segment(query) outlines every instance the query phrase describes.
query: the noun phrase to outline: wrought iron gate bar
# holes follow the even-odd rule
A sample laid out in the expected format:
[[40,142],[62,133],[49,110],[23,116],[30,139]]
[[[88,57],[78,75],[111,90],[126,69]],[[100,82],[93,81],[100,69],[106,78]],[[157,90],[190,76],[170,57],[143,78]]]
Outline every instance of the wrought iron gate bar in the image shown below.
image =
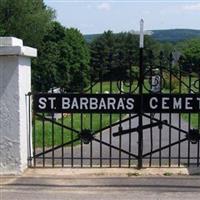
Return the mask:
[[[72,155],[71,163],[71,167],[73,167],[74,163],[74,150],[73,143],[71,143],[71,157]],[[71,128],[74,129],[74,116],[75,115],[71,114]],[[73,129],[72,131],[71,129],[71,141],[75,140],[74,139]]]
[[[179,93],[182,93],[182,86],[181,88],[182,84],[182,72],[180,68],[181,68],[179,65],[179,71],[180,69],[179,76],[179,87],[178,85],[179,88],[178,89]],[[181,162],[181,143],[179,143],[178,146],[178,165],[180,168]],[[181,115],[179,112],[179,117],[178,121],[179,119],[178,123],[178,127],[181,127],[182,124]],[[182,139],[181,138],[181,132],[179,129],[178,134],[178,140]]]
[[[36,156],[35,158],[36,152],[36,127],[35,122],[36,124],[35,120],[35,116],[33,113],[33,164],[35,168],[36,166]],[[31,140],[32,138],[29,139]],[[31,137],[31,135],[29,136]]]
[[35,116],[39,117],[46,121],[52,122],[52,124],[55,124],[59,126],[74,132],[77,133],[81,132],[79,131],[78,131],[69,127],[65,125],[61,125],[63,124],[61,123],[56,122],[54,119],[46,118],[48,117],[43,117],[43,116],[39,114],[35,114]]
[[[94,166],[93,165],[93,141],[91,141],[90,144],[90,167]],[[89,88],[91,89],[89,90],[88,90],[92,95],[93,91],[92,80],[93,76],[92,78],[92,67],[90,70],[91,75],[90,73],[90,85],[91,87],[92,85],[92,87]],[[90,130],[93,130],[93,116],[91,112],[90,115]]]
[[[182,132],[186,134],[188,134],[188,131],[186,131],[177,127],[174,126],[170,124],[163,121],[163,123],[162,124],[172,128],[178,131]],[[146,114],[143,113],[143,117],[144,116],[150,119],[151,117]],[[155,118],[152,118],[152,120],[159,122],[159,120]]]
[[[125,130],[123,130],[123,129],[118,132],[113,133],[114,138],[115,137],[120,135],[124,135],[131,132],[131,133],[136,132],[138,132],[138,130],[140,127],[135,127],[137,128],[132,128]],[[164,121],[154,123],[146,124],[148,125],[144,125],[141,127],[144,131],[146,129],[152,128],[158,126],[160,128],[161,128],[160,126],[164,123],[162,122],[167,123],[167,120],[162,120]]]
[[108,129],[112,128],[120,124],[121,123],[123,123],[130,120],[135,118],[139,116],[137,114],[135,115],[131,115],[133,116],[120,120],[122,121],[115,122],[109,125],[104,127],[104,128],[97,130],[96,129],[93,133],[94,135],[99,133],[100,131],[104,131]]
[[64,117],[62,112],[61,117],[61,126],[62,124],[61,133],[62,137],[61,140],[62,150],[61,148],[62,153],[61,151],[62,159],[62,167],[64,167],[64,158],[63,160],[64,156],[64,145],[63,147],[64,141],[64,126],[63,128],[64,122]]
[[43,152],[36,154],[33,155],[33,158],[36,158],[43,155],[51,152],[61,148],[70,144],[76,142],[80,140],[80,138],[77,138],[73,140],[65,143],[57,146],[53,148],[47,150]]
[[138,158],[138,156],[129,152],[124,150],[125,149],[121,149],[118,147],[114,146],[110,144],[100,140],[96,138],[93,139],[93,140],[100,143],[110,147],[114,149],[119,150],[124,153],[133,157]]
[[[43,139],[42,144],[43,142],[42,147],[43,150],[41,151],[45,152],[45,122],[46,121],[42,120],[42,130],[43,128],[42,133],[42,141]],[[45,167],[45,154],[43,154],[43,167]],[[44,113],[42,113],[42,117],[44,120]]]
[[[159,59],[159,69],[161,78],[160,80],[160,84],[161,88],[160,89],[160,93],[162,92],[163,82],[163,78],[162,80],[163,74],[163,67],[162,69],[163,65],[164,56],[163,52],[160,52]],[[162,132],[160,128],[159,130],[159,148],[163,147],[162,146]],[[161,161],[162,155],[162,151],[159,151],[159,167],[163,166],[162,165],[162,159]],[[159,116],[159,121],[162,121],[162,114],[160,111]],[[151,147],[151,151],[153,151],[153,144]],[[151,161],[152,159],[152,154],[150,155],[151,157]],[[152,122],[152,119],[151,120]]]
[[[197,165],[199,168],[200,164],[200,140],[198,141],[197,150],[197,156],[196,154],[197,158]],[[198,89],[198,93],[200,94],[200,70],[199,68],[198,75],[198,81],[199,79],[198,83],[199,83],[197,88],[195,89]],[[200,130],[200,113],[198,113],[198,130]]]
[[[188,143],[188,166],[190,166],[190,141],[191,143],[190,139],[189,141],[190,135],[191,134],[187,135]],[[190,74],[191,70],[192,69],[189,69],[190,73],[189,71],[189,85],[188,92],[190,95],[191,91],[191,72]],[[188,128],[188,132],[190,132],[191,128],[191,113],[188,113],[188,119],[189,123]]]
[[[151,126],[150,129],[150,151],[153,151],[153,130]],[[152,70],[153,66],[153,60],[151,59],[149,60],[150,70],[150,77],[153,77],[153,68]],[[150,168],[152,165],[152,153],[150,156],[149,163]],[[150,123],[149,125],[153,124],[152,117],[153,117],[151,113],[150,118]],[[155,87],[159,84],[157,80],[155,84],[154,83],[150,83],[154,86],[152,87]],[[152,51],[150,57],[151,58],[153,58]],[[145,88],[145,84],[144,83],[144,87],[147,91],[149,89]],[[160,119],[160,122],[155,122],[158,124],[158,126],[161,121]],[[152,93],[151,87],[149,92]],[[162,75],[161,78],[162,80]],[[160,90],[159,91],[160,93]]]
[[171,143],[168,145],[162,147],[154,150],[143,155],[143,157],[145,157],[152,154],[163,150],[167,148],[171,147],[175,145],[183,142],[188,140],[189,139],[186,138],[182,139],[178,141]]
[[[147,160],[151,158],[150,155],[148,156],[143,157],[143,160]],[[69,159],[67,160],[71,160],[71,156],[67,157],[64,156],[63,159],[65,160]],[[187,156],[183,156],[182,155],[181,160],[187,160],[188,158]],[[159,160],[159,156],[155,156],[154,155],[153,160]],[[109,160],[111,158],[109,157],[104,157],[101,159],[105,160]],[[51,160],[52,158],[52,156],[46,156],[45,159],[47,159]],[[170,157],[166,156],[163,156],[162,159],[166,160]],[[122,156],[122,160],[124,160],[128,161],[129,159],[129,157],[128,157],[123,158]],[[173,156],[170,158],[173,160],[177,160],[177,157]],[[57,160],[61,160],[63,158],[61,157],[55,157],[55,161],[57,158]],[[132,157],[131,160],[137,161],[137,158],[136,158],[132,156],[130,157]],[[74,160],[78,160],[82,157],[73,157]],[[83,160],[90,160],[90,157],[84,157]],[[93,159],[97,160],[101,160],[100,159],[99,157],[93,157]],[[117,160],[120,158],[118,157],[112,157],[113,160]],[[196,158],[196,156],[192,157],[189,158],[195,160]],[[42,159],[41,160],[44,158],[40,157],[43,155],[40,156],[36,158],[38,159]]]

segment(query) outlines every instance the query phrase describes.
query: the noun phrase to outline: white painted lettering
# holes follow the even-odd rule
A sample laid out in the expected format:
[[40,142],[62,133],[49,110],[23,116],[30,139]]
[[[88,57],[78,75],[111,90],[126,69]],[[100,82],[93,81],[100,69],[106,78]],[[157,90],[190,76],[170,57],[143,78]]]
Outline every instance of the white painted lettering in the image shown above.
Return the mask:
[[98,102],[97,98],[90,98],[90,109],[93,110],[97,109],[98,107]]
[[76,97],[74,97],[72,102],[71,109],[79,109],[78,102]]
[[124,110],[125,109],[123,100],[124,99],[120,98],[117,106],[117,110],[121,109]]
[[152,109],[156,109],[158,106],[158,99],[156,97],[152,97],[150,100],[149,105],[150,103],[150,108]]
[[189,110],[193,109],[191,105],[191,101],[194,99],[190,97],[187,97],[185,100],[185,109]]
[[99,110],[102,109],[106,110],[106,104],[104,98],[101,98],[99,105]]
[[50,105],[51,109],[54,109],[54,102],[56,99],[56,97],[48,97],[48,100],[50,100],[50,103],[51,107]]
[[[107,99],[108,109],[112,109],[114,110],[115,108],[115,104],[116,102],[115,98],[111,97]],[[111,107],[112,107],[113,108],[111,108]]]
[[162,109],[169,109],[169,106],[167,106],[167,101],[169,101],[169,97],[163,97],[162,100]]
[[136,101],[132,98],[128,98],[127,101],[126,109],[130,110],[134,109],[134,103]]
[[82,97],[80,100],[80,109],[86,109],[87,111],[88,107],[88,99],[86,97]]
[[39,98],[39,103],[38,107],[41,109],[45,109],[46,107],[46,105],[47,99],[43,97]]
[[182,99],[180,98],[176,99],[174,96],[173,100],[174,104],[173,102],[173,109],[182,109]]
[[63,97],[62,100],[62,109],[69,109],[70,107],[70,98],[66,97]]

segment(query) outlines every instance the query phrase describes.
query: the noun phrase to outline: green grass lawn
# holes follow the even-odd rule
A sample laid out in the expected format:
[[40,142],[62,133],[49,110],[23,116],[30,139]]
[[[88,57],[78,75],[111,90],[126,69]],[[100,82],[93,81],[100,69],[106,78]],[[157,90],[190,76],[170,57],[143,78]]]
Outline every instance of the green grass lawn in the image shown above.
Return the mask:
[[[189,86],[189,77],[185,77],[187,76],[183,77],[182,76],[181,90],[178,89],[180,89],[179,87],[179,83],[178,79],[175,83],[175,86],[174,93],[179,93],[180,90],[182,92],[180,93],[187,94],[189,92],[189,88],[186,86]],[[194,87],[194,83],[197,79],[198,81],[198,77],[192,77],[191,80],[191,91],[196,92],[198,93],[199,91],[198,89]]]
[[[190,114],[190,122],[192,127],[195,128],[199,129],[200,131],[200,114],[192,114],[194,113]],[[182,81],[185,82],[181,84],[181,93],[186,94],[190,93],[189,92],[189,88],[186,85],[190,86],[189,85],[189,77],[184,76],[183,78],[182,76]],[[192,83],[191,90],[195,92],[195,93],[199,93],[200,91],[196,88],[194,87],[194,83],[197,79],[198,81],[198,77],[192,77],[191,80],[191,85]],[[187,123],[189,119],[189,114],[183,113],[185,114],[181,114],[182,117]],[[180,89],[179,91],[179,83],[178,83],[175,90],[174,91],[175,93],[179,93]],[[197,85],[198,87],[198,82]]]
[[[172,93],[180,93],[181,90],[181,93],[185,94],[189,92],[189,88],[186,86],[189,86],[189,77],[183,76],[181,85],[179,85],[179,81],[176,77],[172,82],[173,86],[172,87]],[[118,87],[117,86],[117,82],[111,82],[113,83],[107,82],[103,82],[102,85],[102,93],[106,93],[104,92],[106,91],[110,92],[110,84],[112,88],[112,93],[118,93],[120,92]],[[143,87],[143,92],[145,93],[149,93],[150,88],[150,84],[148,79],[145,79],[144,82],[145,87]],[[100,87],[101,89],[101,85],[102,84],[98,83],[92,87],[92,93],[101,93]],[[192,77],[191,80],[191,90],[195,92],[199,92],[195,87],[194,89],[193,83],[199,78],[197,77]],[[123,84],[123,88],[124,92],[129,92],[129,86],[125,84]],[[162,92],[165,93],[169,93],[169,88],[168,88],[165,83],[165,88],[163,88]],[[133,81],[132,87],[131,90],[133,91],[137,86],[137,81]],[[137,94],[138,92],[138,88],[135,92]],[[169,82],[169,80],[165,80],[168,82]],[[178,88],[181,86],[181,89]],[[89,91],[88,91],[89,93],[91,92]]]
[[[198,114],[199,113],[195,114],[191,114],[190,116],[191,124],[192,127],[200,130],[200,113]],[[182,118],[186,121],[188,122],[189,118],[189,114],[185,114],[187,113],[183,114],[182,113]]]
[[[63,143],[65,143],[72,140],[77,138],[78,137],[77,133],[74,132],[61,127],[61,126],[54,124],[52,127],[52,123],[47,121],[44,122],[44,133],[43,130],[43,123],[41,120],[37,119],[35,121],[35,130],[36,136],[35,141],[36,147],[42,147],[44,141],[44,143],[45,147],[52,146],[53,135],[52,132],[54,132],[54,145],[57,145],[62,144],[62,130],[63,132]],[[112,118],[110,120],[110,115],[108,114],[82,114],[82,119],[81,114],[73,114],[65,117],[64,116],[63,124],[76,130],[81,131],[81,125],[83,129],[91,129],[90,125],[92,120],[92,130],[94,131],[98,130],[115,122],[120,119],[120,115],[118,114],[112,114]],[[60,120],[57,120],[58,123],[62,123],[60,118]],[[77,144],[81,142],[79,141],[78,140]],[[81,124],[81,119],[83,120]],[[44,136],[44,140],[43,142],[43,138]]]
[[[118,93],[120,92],[119,87],[120,87],[120,83],[118,81],[118,83],[115,81],[110,82],[108,81],[104,81],[106,82],[99,83],[99,82],[93,86],[92,91],[92,93],[101,93],[101,89],[102,91],[102,93],[109,92],[109,94],[111,90],[112,92],[113,93]],[[121,83],[123,84],[123,88],[124,92],[129,92],[129,88],[128,85]],[[138,82],[134,81],[132,87],[135,88],[137,83]],[[90,93],[90,90],[87,92]]]

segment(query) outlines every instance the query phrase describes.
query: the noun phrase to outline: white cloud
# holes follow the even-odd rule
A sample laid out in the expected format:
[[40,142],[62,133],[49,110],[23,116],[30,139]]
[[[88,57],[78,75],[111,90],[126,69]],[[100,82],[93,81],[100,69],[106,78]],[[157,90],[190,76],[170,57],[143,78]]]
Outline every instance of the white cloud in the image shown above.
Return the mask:
[[108,3],[102,3],[98,5],[97,8],[99,10],[105,11],[109,11],[111,8],[110,4]]
[[200,3],[195,3],[197,4],[190,4],[182,6],[183,11],[184,10],[191,11],[200,11]]

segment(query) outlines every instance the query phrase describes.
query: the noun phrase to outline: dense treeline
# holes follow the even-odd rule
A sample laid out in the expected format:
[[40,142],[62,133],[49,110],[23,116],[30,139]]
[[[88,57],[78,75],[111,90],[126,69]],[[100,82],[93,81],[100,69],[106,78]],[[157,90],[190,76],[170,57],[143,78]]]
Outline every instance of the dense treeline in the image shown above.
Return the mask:
[[[73,91],[79,91],[88,85],[91,74],[93,79],[100,78],[104,80],[111,79],[116,80],[129,78],[130,74],[133,78],[138,73],[139,51],[138,47],[139,39],[137,35],[126,32],[115,34],[111,31],[107,31],[102,34],[97,36],[90,44],[86,42],[83,35],[77,29],[64,27],[59,23],[55,21],[55,11],[44,4],[43,0],[20,0],[16,1],[10,0],[0,0],[0,36],[13,36],[23,39],[25,45],[36,47],[38,50],[38,58],[33,59],[32,68],[32,89],[38,91],[47,91],[52,88],[56,87],[68,92]],[[167,60],[171,51],[178,51],[182,56],[182,65],[185,70],[192,67],[193,72],[200,72],[200,39],[197,38],[175,44],[169,43],[160,43],[149,36],[145,36],[145,46],[144,63],[146,67],[149,63],[150,51],[154,65],[157,61],[156,58],[161,50],[163,51],[165,60]]]
[[193,71],[191,72],[195,72],[199,74],[200,74],[200,37],[198,38],[196,38],[184,41],[177,44],[176,47],[182,54],[183,56],[183,69],[188,71],[189,70]]
[[[103,78],[104,80],[111,79],[115,80],[124,79],[131,74],[130,72],[134,66],[138,66],[139,58],[139,39],[138,35],[134,35],[130,33],[126,32],[121,33],[117,34],[113,34],[111,31],[107,31],[100,36],[95,39],[90,45],[91,59],[90,65],[95,72],[99,72],[95,74]],[[148,50],[152,50],[156,54],[158,54],[159,44],[150,37],[145,35],[145,43],[146,49],[145,47],[146,53],[144,59],[148,56]]]

